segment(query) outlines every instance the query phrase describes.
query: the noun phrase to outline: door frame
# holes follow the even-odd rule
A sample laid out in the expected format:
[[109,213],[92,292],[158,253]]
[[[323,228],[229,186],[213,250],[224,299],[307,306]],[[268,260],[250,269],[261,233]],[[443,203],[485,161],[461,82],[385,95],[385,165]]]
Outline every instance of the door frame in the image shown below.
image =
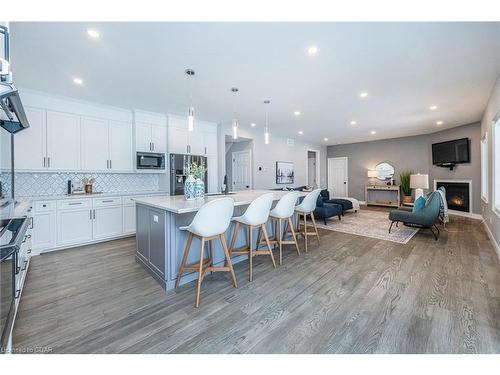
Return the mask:
[[331,179],[329,171],[330,171],[330,165],[331,161],[336,160],[344,160],[345,164],[346,172],[346,198],[349,194],[349,178],[348,161],[348,157],[346,156],[344,157],[332,157],[327,159],[327,190],[333,195],[332,191],[334,190],[330,188],[330,181]]
[[321,186],[320,164],[320,150],[312,149],[307,148],[309,149],[306,149],[305,170],[306,174],[305,175],[306,179],[305,180],[305,185],[307,185],[309,180],[309,168],[308,164],[309,160],[309,152],[314,152],[316,156],[316,174],[317,188],[320,188]]
[[252,154],[252,149],[247,149],[249,150],[231,152],[231,187],[234,187],[234,169],[235,171],[234,162],[234,156],[237,154],[241,154],[248,153],[249,157],[249,180],[250,178],[249,185],[250,186],[249,190],[253,189],[253,178],[252,167],[253,163]]

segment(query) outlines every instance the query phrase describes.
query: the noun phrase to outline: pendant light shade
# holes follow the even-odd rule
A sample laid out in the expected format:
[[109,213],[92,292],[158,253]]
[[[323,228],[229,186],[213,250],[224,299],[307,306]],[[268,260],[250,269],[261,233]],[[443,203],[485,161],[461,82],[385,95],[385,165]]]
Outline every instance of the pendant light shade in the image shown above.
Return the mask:
[[[266,145],[270,143],[270,132],[269,121],[268,117],[269,117],[268,113],[268,109],[266,105],[265,127],[264,125],[264,142]],[[264,103],[265,104],[267,105],[271,103],[270,102],[269,100],[265,100]]]
[[[188,131],[191,132],[194,130],[194,108],[192,105],[192,82],[190,82],[189,97],[189,103],[190,105],[188,109],[188,115],[187,119],[188,125]],[[195,74],[194,70],[188,68],[185,72],[189,79],[190,78],[192,78]],[[191,79],[189,80],[192,81]]]
[[236,95],[239,90],[235,87],[232,87],[231,90],[232,91],[234,95],[233,106],[233,111],[232,130],[232,138],[236,140],[238,137],[239,123],[236,117],[235,109],[235,105],[234,103],[236,100]]
[[194,109],[193,107],[189,107],[188,112],[188,131],[192,132],[194,129]]

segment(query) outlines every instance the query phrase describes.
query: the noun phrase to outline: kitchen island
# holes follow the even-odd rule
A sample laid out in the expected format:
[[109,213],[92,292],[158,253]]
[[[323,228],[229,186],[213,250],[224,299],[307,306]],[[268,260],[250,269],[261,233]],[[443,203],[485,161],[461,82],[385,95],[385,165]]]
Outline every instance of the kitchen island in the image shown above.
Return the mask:
[[[186,242],[187,233],[179,228],[190,224],[197,211],[207,202],[224,197],[229,197],[233,199],[235,204],[233,216],[238,216],[244,213],[248,205],[259,196],[270,192],[274,193],[274,202],[278,201],[288,191],[254,190],[250,190],[227,194],[210,195],[198,200],[187,201],[183,196],[160,196],[135,199],[137,227],[136,238],[136,260],[143,265],[162,286],[166,290],[173,289],[180,266]],[[222,265],[224,261],[224,256],[220,242],[214,240],[214,265]],[[241,230],[235,243],[236,248],[244,246],[246,242],[245,232]],[[196,272],[184,274],[181,280],[181,284],[194,280],[198,277]],[[199,259],[198,251],[192,251],[187,263],[196,263]],[[233,229],[232,222],[226,233],[226,240],[229,244]],[[246,255],[232,258],[233,264],[246,260]],[[274,235],[272,225],[268,224],[269,236]],[[192,247],[200,246],[198,240],[194,238]],[[306,194],[299,191],[299,197]]]

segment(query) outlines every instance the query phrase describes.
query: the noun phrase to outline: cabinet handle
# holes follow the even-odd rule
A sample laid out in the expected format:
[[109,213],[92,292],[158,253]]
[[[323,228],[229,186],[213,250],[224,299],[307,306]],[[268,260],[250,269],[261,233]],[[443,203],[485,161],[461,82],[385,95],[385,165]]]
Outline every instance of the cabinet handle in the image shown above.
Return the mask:
[[50,169],[50,157],[47,157],[47,165]]
[[95,220],[96,215],[95,212],[95,208],[93,211],[93,219]]
[[46,165],[46,160],[45,159],[47,158],[43,157],[43,166],[45,169]]
[[89,210],[89,219],[92,220],[92,210]]
[[15,293],[15,299],[18,299],[20,295],[21,290],[19,289],[17,289]]
[[112,169],[112,162],[111,158],[109,162],[110,164],[110,169]]
[[27,254],[31,254],[32,250],[31,248],[27,250]]
[[106,160],[106,166],[108,170],[109,168],[109,160]]
[[25,271],[27,267],[28,262],[29,261],[25,260],[22,268],[21,271]]
[[29,229],[33,229],[34,227],[34,217],[30,217],[30,220]]
[[154,152],[155,149],[155,145],[153,141],[152,143],[152,149]]
[[83,203],[81,202],[72,202],[68,203],[68,205],[80,205]]
[[102,203],[110,203],[114,202],[114,200],[103,200]]
[[205,154],[207,154],[207,147],[205,147]]

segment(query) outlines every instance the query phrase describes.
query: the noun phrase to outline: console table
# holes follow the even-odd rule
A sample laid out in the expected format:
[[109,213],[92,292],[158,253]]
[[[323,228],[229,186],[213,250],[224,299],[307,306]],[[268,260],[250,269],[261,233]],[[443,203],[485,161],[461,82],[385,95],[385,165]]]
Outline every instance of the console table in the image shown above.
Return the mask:
[[400,187],[396,185],[366,185],[365,188],[365,198],[367,205],[374,205],[379,206],[394,207],[398,208],[400,205]]

